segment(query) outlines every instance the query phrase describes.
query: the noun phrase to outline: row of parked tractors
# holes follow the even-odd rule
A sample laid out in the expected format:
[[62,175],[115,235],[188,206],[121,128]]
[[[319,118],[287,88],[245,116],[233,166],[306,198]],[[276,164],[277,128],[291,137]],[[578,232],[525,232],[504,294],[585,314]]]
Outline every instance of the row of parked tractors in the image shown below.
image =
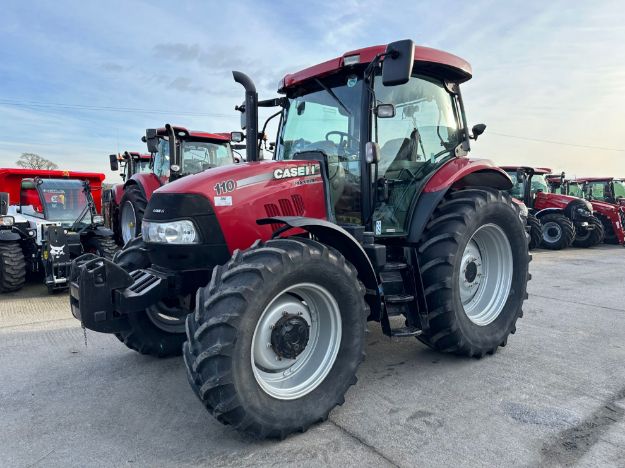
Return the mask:
[[[113,335],[132,350],[156,357],[183,355],[190,386],[208,411],[223,423],[259,437],[281,438],[325,419],[356,381],[356,372],[364,357],[367,321],[379,322],[383,334],[398,338],[415,338],[437,351],[480,358],[506,345],[523,313],[530,263],[530,235],[539,232],[545,247],[555,235],[553,225],[579,241],[596,228],[594,203],[536,187],[538,169],[498,167],[488,160],[468,158],[471,142],[485,131],[485,124],[468,127],[460,86],[472,77],[471,65],[459,57],[404,41],[352,51],[325,62],[283,77],[276,97],[259,101],[253,81],[240,71],[232,74],[245,91],[245,102],[237,107],[244,132],[209,134],[171,126],[145,131],[148,154],[128,153],[110,156],[111,170],[122,170],[124,182],[103,194],[103,212],[108,228],[99,227],[94,199],[88,238],[114,238],[123,248],[112,257],[84,247],[72,261],[69,282],[71,311],[86,329]],[[279,118],[277,139],[267,146],[265,130],[271,118]],[[32,181],[42,202],[51,198],[41,177]],[[258,109],[274,108],[259,132]],[[245,140],[246,160],[235,157],[234,144]],[[25,215],[28,199],[21,199],[13,214]],[[9,261],[0,272],[10,276]],[[70,234],[78,222],[63,227]],[[622,219],[615,224],[622,236]]]

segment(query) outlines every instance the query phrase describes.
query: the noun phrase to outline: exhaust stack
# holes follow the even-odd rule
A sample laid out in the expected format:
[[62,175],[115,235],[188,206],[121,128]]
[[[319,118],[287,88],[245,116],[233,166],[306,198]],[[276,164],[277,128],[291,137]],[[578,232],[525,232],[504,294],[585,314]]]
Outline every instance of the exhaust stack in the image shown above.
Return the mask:
[[243,86],[245,90],[245,107],[246,129],[246,149],[247,161],[259,161],[258,126],[258,95],[254,83],[246,74],[237,71],[233,71],[233,76],[235,81]]

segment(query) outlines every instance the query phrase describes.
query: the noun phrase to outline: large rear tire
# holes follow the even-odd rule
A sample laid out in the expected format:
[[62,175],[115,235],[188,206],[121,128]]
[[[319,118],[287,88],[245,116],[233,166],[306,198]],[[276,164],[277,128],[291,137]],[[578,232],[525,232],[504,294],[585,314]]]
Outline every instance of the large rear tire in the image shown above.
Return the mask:
[[0,292],[9,292],[16,291],[22,288],[25,282],[26,274],[26,265],[23,251],[19,242],[2,242],[0,245]]
[[605,233],[602,222],[594,216],[591,216],[588,220],[591,229],[583,228],[575,228],[576,235],[572,246],[583,248],[589,248],[603,242]]
[[530,228],[530,233],[529,250],[533,250],[539,247],[542,241],[542,226],[540,221],[537,217],[532,214],[528,214],[527,223]]
[[304,432],[311,424],[326,420],[331,409],[344,402],[344,394],[356,381],[356,371],[364,356],[365,327],[368,309],[364,300],[364,288],[358,280],[356,270],[336,251],[310,239],[293,238],[258,242],[245,252],[236,251],[227,265],[215,267],[210,284],[198,291],[195,313],[187,317],[187,341],[184,345],[184,357],[189,381],[196,394],[211,414],[224,424],[232,424],[237,430],[262,438],[282,438],[295,431]]
[[478,188],[451,192],[436,209],[423,234],[418,249],[418,253],[429,316],[430,331],[418,337],[422,342],[437,350],[475,357],[493,354],[499,346],[505,346],[509,335],[515,332],[516,320],[522,316],[522,304],[527,297],[526,288],[529,277],[528,268],[530,259],[524,227],[520,224],[508,194],[487,188]]
[[542,225],[542,246],[551,250],[559,250],[567,248],[571,246],[576,236],[575,228],[571,220],[563,214],[554,213],[552,214],[545,214],[540,218]]
[[122,240],[124,244],[136,237],[141,233],[141,226],[147,204],[147,200],[140,188],[136,185],[129,185],[125,190],[120,202],[119,213],[119,227]]

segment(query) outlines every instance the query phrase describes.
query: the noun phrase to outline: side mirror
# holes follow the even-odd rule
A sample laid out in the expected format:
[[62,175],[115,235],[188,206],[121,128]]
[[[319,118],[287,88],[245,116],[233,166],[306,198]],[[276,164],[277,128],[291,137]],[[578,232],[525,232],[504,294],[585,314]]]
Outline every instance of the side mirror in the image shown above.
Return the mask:
[[145,141],[147,144],[148,152],[153,153],[157,153],[158,151],[158,141],[157,130],[155,129],[147,129],[146,132]]
[[239,111],[241,115],[240,116],[240,126],[242,130],[246,130],[246,115],[245,104],[243,104],[239,106],[235,106],[235,110]]
[[388,44],[383,62],[382,77],[383,86],[394,86],[404,84],[408,82],[410,78],[414,61],[414,44],[412,40],[402,40]]
[[391,118],[395,117],[396,113],[396,112],[395,108],[393,104],[379,104],[375,109],[376,116],[379,118]]
[[483,134],[486,129],[486,125],[484,124],[477,124],[472,127],[472,134],[471,138],[476,141],[480,135]]
[[0,192],[0,216],[4,216],[8,213],[9,203],[9,193],[7,192]]
[[365,161],[369,164],[377,164],[380,159],[380,148],[378,144],[374,142],[367,142],[365,149]]
[[243,141],[244,139],[244,133],[242,132],[231,132],[230,134],[230,138],[232,142],[237,143],[239,143]]
[[110,167],[111,171],[115,172],[119,170],[119,165],[116,154],[111,154],[110,156],[109,154],[110,163]]

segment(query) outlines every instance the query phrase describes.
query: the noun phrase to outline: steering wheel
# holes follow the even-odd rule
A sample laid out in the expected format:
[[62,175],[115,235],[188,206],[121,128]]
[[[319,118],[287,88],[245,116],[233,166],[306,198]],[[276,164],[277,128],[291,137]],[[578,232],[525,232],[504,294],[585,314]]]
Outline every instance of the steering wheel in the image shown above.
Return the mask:
[[[359,141],[354,137],[347,132],[337,131],[331,131],[325,134],[325,140],[335,143],[329,138],[332,135],[339,135],[340,139],[337,146],[343,153],[358,154]],[[343,159],[350,159],[344,154],[340,154],[339,157]]]

